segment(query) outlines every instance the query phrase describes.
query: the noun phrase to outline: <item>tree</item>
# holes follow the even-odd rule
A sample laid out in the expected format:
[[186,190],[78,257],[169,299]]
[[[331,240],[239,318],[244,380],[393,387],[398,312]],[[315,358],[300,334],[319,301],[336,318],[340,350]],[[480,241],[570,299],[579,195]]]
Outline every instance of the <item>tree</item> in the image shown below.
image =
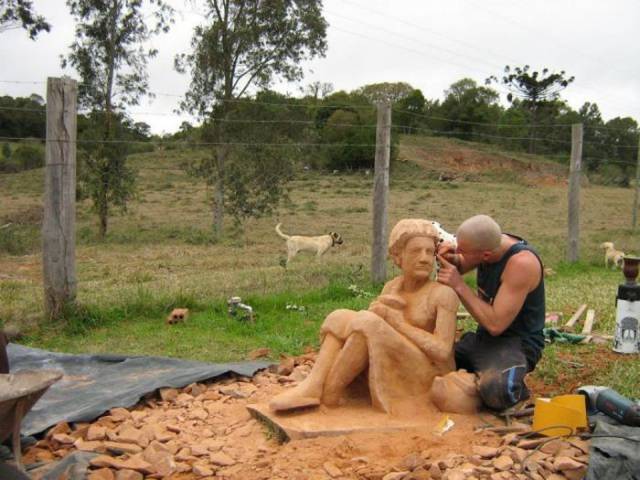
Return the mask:
[[[376,127],[377,115],[376,110],[371,104],[370,99],[363,94],[361,88],[349,93],[339,91],[325,98],[321,106],[316,113],[316,125],[320,135],[320,143],[331,145],[324,152],[326,166],[332,170],[373,169],[375,161]],[[398,153],[398,133],[392,130],[391,139],[391,156],[390,161],[394,163]]]
[[22,28],[28,32],[30,38],[34,40],[41,31],[49,32],[51,27],[44,17],[36,14],[30,0],[0,0],[0,33],[13,29]]
[[356,93],[363,95],[372,103],[387,102],[393,104],[409,96],[415,89],[410,84],[403,82],[385,82],[366,85],[356,90]]
[[616,117],[606,122],[604,131],[605,139],[603,143],[605,144],[607,151],[605,164],[614,165],[622,174],[622,178],[615,180],[618,185],[628,187],[630,184],[630,180],[634,173],[636,168],[638,147],[638,136],[640,133],[637,122],[632,117]]
[[107,233],[110,206],[115,205],[124,209],[128,200],[133,194],[135,183],[134,173],[126,166],[127,149],[126,144],[114,142],[118,133],[123,130],[122,121],[126,118],[121,114],[127,106],[138,104],[142,96],[148,93],[148,77],[146,69],[148,60],[157,54],[157,50],[143,46],[151,37],[161,32],[167,32],[172,21],[173,10],[160,0],[117,0],[68,0],[68,5],[76,21],[76,39],[70,47],[70,54],[62,59],[63,68],[69,65],[77,70],[82,80],[79,87],[79,104],[90,111],[90,131],[87,135],[92,143],[87,143],[86,166],[83,170],[94,208],[99,217],[99,232],[102,239]]
[[196,27],[191,44],[193,49],[191,53],[178,55],[175,62],[176,68],[181,73],[190,71],[191,83],[182,105],[183,109],[197,115],[207,122],[212,143],[216,144],[214,155],[203,161],[209,165],[202,165],[200,169],[214,186],[213,211],[214,234],[219,235],[223,232],[225,185],[225,164],[231,148],[224,141],[226,124],[236,100],[244,96],[253,88],[267,88],[276,76],[289,81],[302,79],[303,71],[300,65],[303,60],[324,55],[326,48],[326,23],[321,12],[321,0],[275,0],[264,2],[257,0],[205,0],[205,17],[211,19],[210,23]]
[[409,134],[413,134],[417,133],[420,124],[423,123],[419,115],[423,115],[426,104],[426,100],[420,89],[415,89],[405,97],[399,100],[396,104],[397,110],[393,112],[394,123],[400,125],[400,130],[404,133]]
[[558,99],[561,91],[574,81],[575,77],[567,77],[565,71],[557,73],[550,73],[546,67],[541,72],[535,71],[530,71],[530,65],[512,68],[507,65],[504,70],[504,74],[501,79],[491,76],[485,80],[487,85],[493,82],[503,84],[510,92],[507,96],[508,101],[513,102],[517,99],[522,99],[522,104],[530,114],[529,145],[529,153],[535,153],[535,130],[540,110],[548,103]]
[[606,155],[606,138],[607,136],[602,128],[604,124],[600,110],[596,103],[585,102],[578,112],[579,120],[583,125],[583,152],[584,162],[589,170],[596,170],[600,168],[603,159]]
[[481,133],[488,128],[476,124],[485,123],[496,123],[499,118],[500,110],[498,103],[498,93],[488,87],[478,86],[476,82],[469,78],[463,78],[450,86],[445,92],[445,99],[440,107],[440,115],[448,119],[444,129],[451,132],[456,136],[462,139],[477,141],[483,137],[476,138],[473,133]]
[[302,93],[307,96],[312,97],[316,101],[325,97],[335,90],[334,85],[329,82],[325,82],[315,81],[308,85],[305,88],[301,88]]
[[29,137],[39,138],[45,136],[45,109],[44,102],[40,103],[41,97],[33,95],[29,97],[22,97],[0,96],[0,136],[7,137],[18,137],[22,138]]

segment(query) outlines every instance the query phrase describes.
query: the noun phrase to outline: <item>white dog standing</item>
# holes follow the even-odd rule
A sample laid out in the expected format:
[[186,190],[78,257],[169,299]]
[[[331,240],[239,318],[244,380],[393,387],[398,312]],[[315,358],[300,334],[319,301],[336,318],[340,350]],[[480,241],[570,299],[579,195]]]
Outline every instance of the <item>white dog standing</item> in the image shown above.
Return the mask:
[[617,250],[612,242],[604,242],[599,247],[605,250],[605,256],[604,258],[605,268],[609,268],[609,264],[614,268],[622,268],[623,264],[623,260],[625,255],[623,251]]
[[286,235],[280,229],[282,224],[278,223],[275,228],[278,235],[282,238],[286,240],[287,252],[287,258],[286,265],[301,251],[308,251],[316,254],[316,258],[322,255],[333,246],[342,244],[343,240],[340,234],[335,232],[330,232],[324,235],[316,236]]

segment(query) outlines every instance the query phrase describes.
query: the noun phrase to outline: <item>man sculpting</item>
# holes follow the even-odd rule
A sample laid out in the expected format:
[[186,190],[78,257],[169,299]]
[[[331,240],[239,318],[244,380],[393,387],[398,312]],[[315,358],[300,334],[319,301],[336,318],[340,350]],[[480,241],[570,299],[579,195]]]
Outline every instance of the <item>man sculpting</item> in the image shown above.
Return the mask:
[[[524,381],[526,373],[532,371],[540,359],[544,345],[545,294],[542,262],[537,254],[526,241],[513,235],[502,233],[498,224],[490,216],[478,215],[468,219],[461,224],[457,232],[457,249],[449,243],[439,245],[438,258],[442,267],[438,274],[438,281],[452,288],[478,325],[477,332],[467,332],[455,346],[456,367],[478,374],[478,392],[484,404],[493,410],[503,410],[530,396]],[[477,294],[463,282],[462,274],[477,268]]]
[[438,234],[430,221],[414,219],[400,220],[390,233],[389,252],[395,264],[402,270],[402,274],[386,283],[380,296],[372,302],[368,310],[358,311],[344,309],[336,310],[327,316],[321,328],[321,345],[316,362],[308,377],[297,386],[275,397],[270,403],[270,409],[278,411],[321,405],[336,406],[343,403],[346,389],[361,373],[366,372],[371,403],[374,408],[390,414],[411,415],[421,411],[428,404],[430,388],[436,376],[446,374],[454,369],[453,348],[458,298],[451,288],[431,280]]

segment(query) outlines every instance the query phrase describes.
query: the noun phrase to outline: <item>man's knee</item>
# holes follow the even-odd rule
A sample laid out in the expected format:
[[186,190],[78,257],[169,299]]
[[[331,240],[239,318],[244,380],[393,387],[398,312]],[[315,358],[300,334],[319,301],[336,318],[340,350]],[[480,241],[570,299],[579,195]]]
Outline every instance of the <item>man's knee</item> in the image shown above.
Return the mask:
[[527,372],[527,365],[520,365],[500,370],[488,370],[481,372],[478,384],[479,392],[484,404],[491,409],[500,411],[510,407],[523,400],[529,398],[529,392],[524,382],[524,378]]

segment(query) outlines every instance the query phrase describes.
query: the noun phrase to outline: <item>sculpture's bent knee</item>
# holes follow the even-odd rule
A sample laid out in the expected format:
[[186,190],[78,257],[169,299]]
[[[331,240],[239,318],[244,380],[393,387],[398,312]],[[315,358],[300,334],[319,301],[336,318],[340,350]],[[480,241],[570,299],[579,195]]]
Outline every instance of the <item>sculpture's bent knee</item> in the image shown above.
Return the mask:
[[329,333],[341,340],[345,341],[351,331],[350,324],[358,312],[347,309],[339,309],[330,313],[325,319],[321,327],[320,332],[322,338]]

